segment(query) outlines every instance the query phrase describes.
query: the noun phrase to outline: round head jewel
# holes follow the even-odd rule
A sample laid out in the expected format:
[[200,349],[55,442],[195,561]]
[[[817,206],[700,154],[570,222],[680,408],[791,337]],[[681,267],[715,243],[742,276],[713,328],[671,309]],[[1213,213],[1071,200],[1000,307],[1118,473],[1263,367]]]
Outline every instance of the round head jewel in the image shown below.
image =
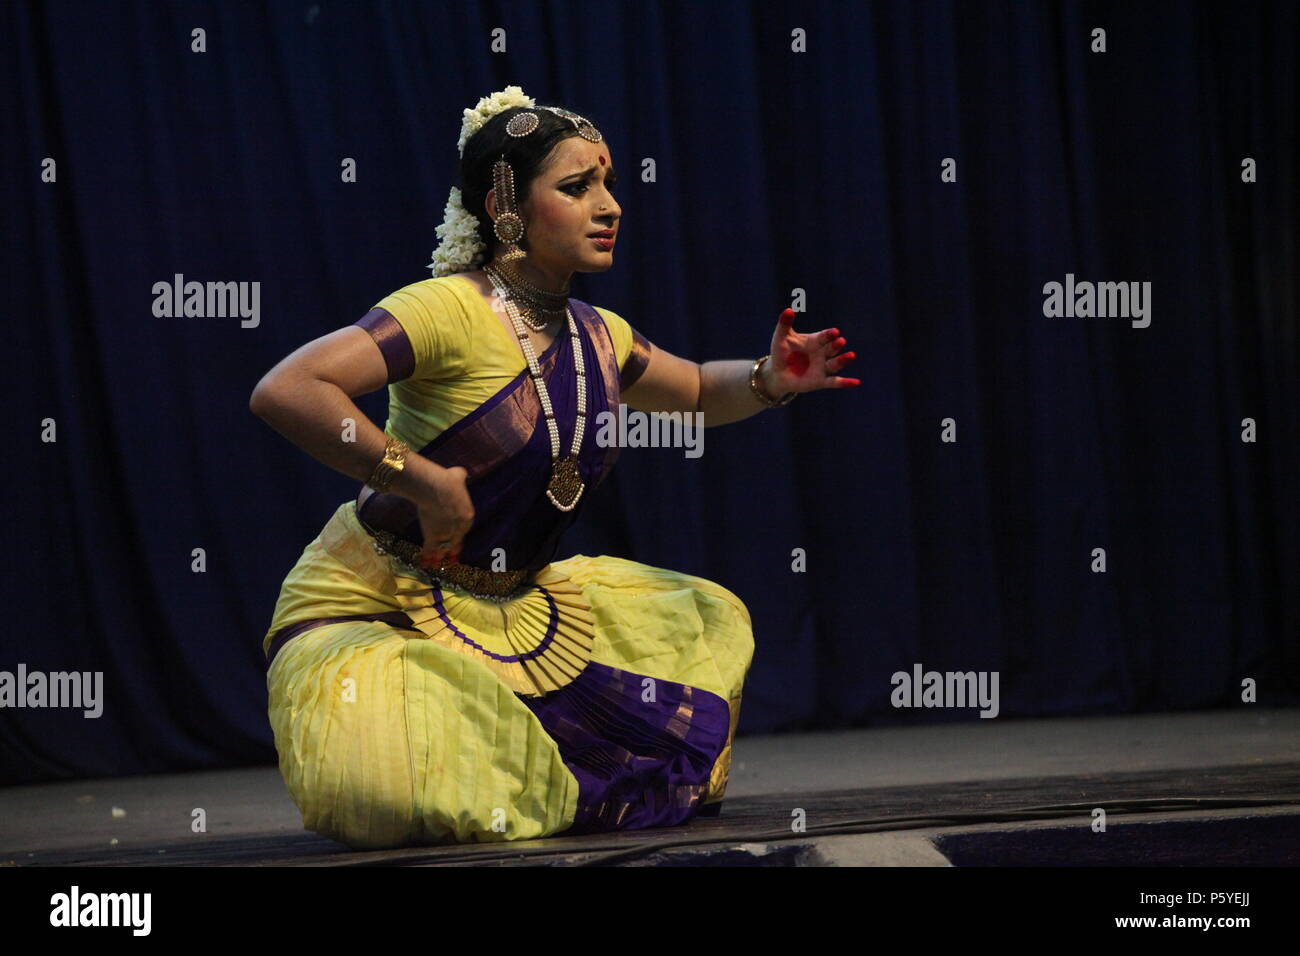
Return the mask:
[[[556,115],[570,121],[579,136],[591,143],[601,143],[601,132],[586,117],[555,107],[538,107],[538,109],[547,109]],[[512,115],[506,125],[506,132],[517,139],[524,137],[541,125],[536,113],[526,110]]]
[[[603,137],[590,121],[580,115],[560,108],[543,106],[538,108],[547,110],[571,122],[579,135],[591,142],[600,142]],[[529,135],[539,127],[540,121],[536,113],[531,111],[521,111],[507,123],[506,132],[512,137],[519,138]]]
[[564,109],[553,107],[542,107],[569,121],[573,124],[579,135],[591,142],[598,142],[602,141],[602,135],[589,120],[575,113]]

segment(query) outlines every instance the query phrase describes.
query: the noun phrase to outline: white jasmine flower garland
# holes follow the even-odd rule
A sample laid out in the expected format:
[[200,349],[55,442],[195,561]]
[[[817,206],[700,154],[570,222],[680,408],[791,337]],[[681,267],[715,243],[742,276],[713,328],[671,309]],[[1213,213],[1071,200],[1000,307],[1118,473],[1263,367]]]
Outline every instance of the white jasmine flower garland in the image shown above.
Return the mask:
[[435,229],[441,244],[434,250],[429,267],[436,278],[471,270],[477,266],[486,249],[478,234],[479,220],[465,209],[459,188],[452,187],[444,214],[444,222]]
[[[441,242],[432,254],[432,262],[428,265],[436,278],[475,269],[485,257],[487,249],[478,234],[480,220],[463,206],[461,189],[452,186],[444,214],[444,222],[435,230]],[[465,143],[494,116],[516,106],[533,107],[536,103],[515,84],[481,99],[474,108],[464,110],[461,134],[458,143],[458,151],[463,158]]]

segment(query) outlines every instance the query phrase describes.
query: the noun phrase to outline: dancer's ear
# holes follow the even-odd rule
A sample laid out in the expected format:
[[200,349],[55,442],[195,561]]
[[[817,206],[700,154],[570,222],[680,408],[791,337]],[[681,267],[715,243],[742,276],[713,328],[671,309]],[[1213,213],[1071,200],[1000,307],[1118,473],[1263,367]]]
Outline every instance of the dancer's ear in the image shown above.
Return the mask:
[[[490,219],[494,222],[497,218],[496,195],[495,187],[489,190],[485,198],[485,209]],[[528,217],[527,213],[528,207],[528,201],[517,203],[520,217],[527,225]]]

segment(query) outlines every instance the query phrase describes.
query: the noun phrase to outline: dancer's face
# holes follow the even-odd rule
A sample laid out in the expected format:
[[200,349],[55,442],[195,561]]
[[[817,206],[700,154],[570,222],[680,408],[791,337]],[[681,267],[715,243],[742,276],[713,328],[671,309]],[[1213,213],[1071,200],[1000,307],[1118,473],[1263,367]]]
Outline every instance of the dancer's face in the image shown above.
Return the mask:
[[621,207],[612,193],[615,183],[611,150],[605,141],[593,143],[576,135],[563,140],[557,145],[533,182],[528,200],[520,205],[526,228],[524,246],[533,265],[550,274],[563,275],[573,272],[603,272],[613,265],[613,242],[599,243],[590,238],[592,233],[610,229],[616,237],[621,221]]

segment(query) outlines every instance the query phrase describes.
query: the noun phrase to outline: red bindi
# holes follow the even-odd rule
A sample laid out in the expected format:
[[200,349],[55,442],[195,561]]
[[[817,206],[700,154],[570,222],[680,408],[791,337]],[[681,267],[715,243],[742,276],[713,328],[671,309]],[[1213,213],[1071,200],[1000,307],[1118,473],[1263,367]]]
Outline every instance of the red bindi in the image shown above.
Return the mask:
[[602,154],[602,156],[598,156],[599,163],[603,166],[605,163],[605,158]]

